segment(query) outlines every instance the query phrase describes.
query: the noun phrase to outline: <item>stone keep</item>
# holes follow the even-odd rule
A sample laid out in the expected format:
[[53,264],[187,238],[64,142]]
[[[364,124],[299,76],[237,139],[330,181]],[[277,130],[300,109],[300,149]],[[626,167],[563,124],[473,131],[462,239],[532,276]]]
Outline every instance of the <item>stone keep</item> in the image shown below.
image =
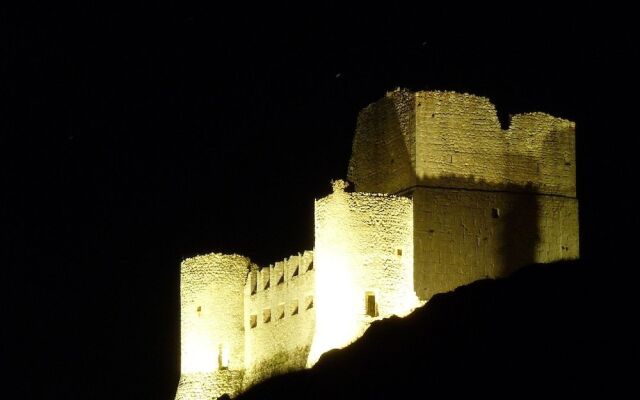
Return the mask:
[[389,193],[407,196],[413,200],[414,285],[417,295],[424,301],[436,293],[447,291],[480,278],[502,276],[523,265],[578,257],[578,207],[575,184],[575,126],[572,122],[540,113],[514,115],[508,130],[501,129],[494,106],[485,98],[451,92],[421,92],[395,91],[363,110],[359,115],[347,179],[355,183],[355,191]]
[[393,315],[405,315],[434,295],[480,279],[501,277],[526,264],[578,258],[578,206],[575,187],[575,123],[538,112],[513,116],[508,130],[501,129],[494,106],[486,98],[451,92],[412,92],[398,89],[360,111],[347,178],[354,183],[355,192],[346,192],[347,182],[335,180],[333,194],[315,201],[315,248],[262,268],[240,255],[209,254],[184,260],[181,269],[181,377],[175,399],[212,399],[226,393],[234,395],[271,376],[312,366],[325,351],[346,346],[358,338],[373,321]]

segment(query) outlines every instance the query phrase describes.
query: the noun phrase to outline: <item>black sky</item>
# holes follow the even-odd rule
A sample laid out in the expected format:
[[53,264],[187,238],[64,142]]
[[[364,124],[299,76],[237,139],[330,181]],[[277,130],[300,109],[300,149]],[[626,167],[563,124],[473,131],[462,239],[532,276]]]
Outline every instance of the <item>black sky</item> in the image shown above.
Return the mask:
[[[618,132],[620,98],[613,91],[624,84],[620,59],[631,46],[631,37],[598,10],[558,10],[539,7],[481,13],[400,8],[349,12],[336,5],[320,9],[251,9],[248,3],[231,12],[208,6],[129,5],[125,8],[89,5],[69,9],[56,5],[0,14],[6,31],[2,45],[2,131],[0,137],[2,171],[3,269],[7,313],[15,319],[16,340],[5,341],[4,348],[17,357],[12,370],[27,381],[25,398],[172,398],[178,375],[179,322],[178,267],[183,258],[210,251],[237,252],[265,264],[313,247],[313,200],[329,193],[329,180],[345,177],[357,111],[396,87],[466,91],[491,98],[505,121],[516,112],[540,111],[577,121],[578,175],[583,256],[595,258],[616,247],[616,227],[608,219],[602,181],[614,186],[631,167],[631,159],[621,157],[621,141],[603,139]],[[638,141],[632,136],[624,142],[632,148]]]

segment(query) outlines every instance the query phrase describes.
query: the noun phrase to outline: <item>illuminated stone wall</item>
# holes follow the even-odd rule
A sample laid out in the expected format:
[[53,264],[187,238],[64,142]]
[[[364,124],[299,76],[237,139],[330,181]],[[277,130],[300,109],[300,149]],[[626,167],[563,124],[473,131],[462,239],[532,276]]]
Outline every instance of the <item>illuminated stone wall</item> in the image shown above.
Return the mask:
[[347,177],[355,183],[356,192],[346,192],[346,181],[334,181],[332,194],[315,202],[315,249],[261,268],[239,255],[210,254],[187,259],[181,265],[181,376],[176,399],[212,399],[224,393],[235,394],[271,376],[311,366],[328,350],[344,347],[358,338],[374,320],[394,315],[404,316],[429,297],[485,277],[501,277],[526,264],[579,257],[578,216],[575,182],[575,124],[539,112],[513,116],[508,129],[502,131],[494,107],[486,98],[449,92],[411,92],[398,89],[360,112]]
[[443,187],[519,190],[576,197],[575,180],[575,123],[542,113],[519,114],[512,116],[509,128],[503,131],[500,127],[495,108],[487,98],[451,92],[417,92],[415,96],[415,130],[417,154],[416,161],[416,173],[418,184]]
[[502,130],[493,105],[487,98],[451,92],[411,92],[398,89],[360,112],[348,174],[358,191],[402,194],[414,200],[414,230],[415,282],[416,292],[421,299],[426,300],[436,293],[446,291],[481,278],[502,276],[526,264],[578,257],[578,207],[575,184],[575,124],[540,112],[512,116],[508,130]]
[[245,361],[246,369],[244,386],[247,387],[268,377],[290,371],[303,369],[306,364],[315,327],[315,309],[313,301],[315,276],[315,269],[313,261],[313,252],[308,251],[260,269],[252,267],[244,287],[245,303]]
[[[404,316],[418,304],[413,287],[413,246],[412,201],[406,198],[380,194],[348,193],[343,190],[343,181],[336,181],[333,194],[315,202],[315,262],[317,266],[315,290],[316,294],[316,330],[308,365],[315,363],[321,354],[331,349],[345,346],[358,338],[373,320],[395,314]],[[367,315],[367,295],[373,295],[375,299],[375,315]]]
[[182,262],[180,287],[181,295],[181,376],[176,399],[206,399],[215,398],[224,393],[236,393],[241,387],[244,368],[244,320],[243,291],[245,280],[250,263],[247,258],[236,255],[208,254],[187,259]]
[[356,190],[364,192],[397,193],[418,186],[524,191],[575,197],[575,123],[542,113],[521,114],[513,116],[507,130],[501,130],[494,105],[486,98],[451,92],[411,92],[400,90],[388,93],[384,98],[362,110],[358,119],[349,168],[348,177],[355,185]]

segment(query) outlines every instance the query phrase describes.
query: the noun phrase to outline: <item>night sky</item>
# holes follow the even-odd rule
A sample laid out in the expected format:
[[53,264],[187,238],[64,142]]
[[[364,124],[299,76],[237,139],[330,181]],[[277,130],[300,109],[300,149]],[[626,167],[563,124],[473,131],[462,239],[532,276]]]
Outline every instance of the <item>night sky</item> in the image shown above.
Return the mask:
[[[3,30],[0,59],[2,109],[0,117],[1,192],[3,308],[13,322],[4,326],[11,336],[2,343],[17,379],[25,382],[21,398],[106,398],[172,399],[179,375],[179,263],[184,258],[212,251],[242,254],[263,265],[313,247],[313,200],[329,193],[331,179],[345,178],[358,111],[394,88],[456,90],[489,97],[497,106],[503,123],[515,112],[540,111],[576,121],[582,255],[599,260],[618,246],[618,226],[609,219],[613,210],[603,193],[603,187],[614,188],[632,168],[632,159],[622,157],[623,149],[638,145],[636,136],[624,136],[621,99],[614,91],[625,86],[623,54],[632,47],[630,35],[601,10],[551,10],[541,8],[484,13],[472,10],[463,18],[455,11],[400,9],[345,11],[338,4],[321,9],[253,9],[248,2],[233,11],[218,10],[215,5],[170,7],[130,5],[126,8],[94,5],[70,9],[55,5],[0,14]],[[622,223],[638,223],[637,214],[631,214]]]

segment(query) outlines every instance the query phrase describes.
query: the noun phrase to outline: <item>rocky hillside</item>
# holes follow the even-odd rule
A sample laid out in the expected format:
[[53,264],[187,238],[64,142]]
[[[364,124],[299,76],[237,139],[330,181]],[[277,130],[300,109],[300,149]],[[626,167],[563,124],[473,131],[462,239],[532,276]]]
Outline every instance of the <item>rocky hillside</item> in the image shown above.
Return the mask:
[[582,261],[527,266],[506,279],[478,281],[448,293],[438,295],[405,319],[392,318],[377,322],[356,342],[347,348],[326,353],[313,369],[275,378],[254,387],[242,395],[240,399],[309,399],[352,398],[380,399],[395,398],[424,398],[467,394],[506,397],[571,395],[600,393],[609,394],[618,390],[623,377],[615,372],[622,358],[626,357],[625,348],[616,338],[616,319],[610,308],[610,302],[594,289],[598,280],[594,269]]

